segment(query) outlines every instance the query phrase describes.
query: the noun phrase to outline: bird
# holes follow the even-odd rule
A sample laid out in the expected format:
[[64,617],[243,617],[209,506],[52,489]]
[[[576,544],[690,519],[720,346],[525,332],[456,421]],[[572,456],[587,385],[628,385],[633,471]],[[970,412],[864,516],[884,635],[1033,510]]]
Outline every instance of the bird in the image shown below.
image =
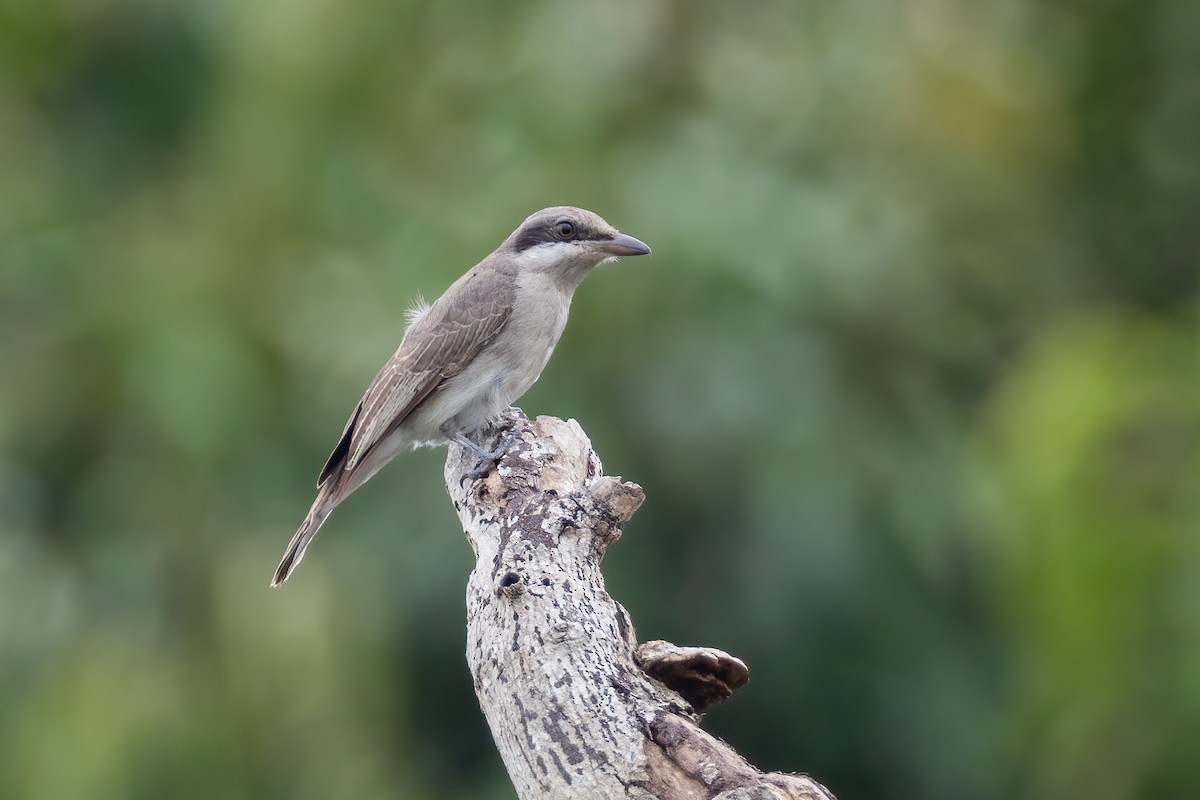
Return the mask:
[[480,459],[469,475],[476,479],[487,472],[507,449],[508,440],[489,452],[477,441],[483,429],[529,389],[541,375],[565,327],[573,294],[593,268],[622,256],[650,255],[651,248],[638,239],[620,232],[595,213],[571,206],[543,208],[526,218],[500,246],[457,280],[431,305],[419,301],[408,311],[408,324],[396,353],[384,364],[357,404],[319,475],[315,500],[287,547],[270,586],[279,587],[293,573],[312,540],[333,510],[398,454],[417,447],[456,443]]

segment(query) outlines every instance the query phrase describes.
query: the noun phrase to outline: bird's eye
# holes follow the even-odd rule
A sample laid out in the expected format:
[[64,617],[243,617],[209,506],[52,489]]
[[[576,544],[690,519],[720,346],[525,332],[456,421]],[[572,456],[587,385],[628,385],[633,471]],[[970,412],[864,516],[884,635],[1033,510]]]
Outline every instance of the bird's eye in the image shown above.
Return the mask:
[[555,234],[561,239],[566,240],[572,238],[575,232],[575,227],[569,220],[559,220],[555,226]]

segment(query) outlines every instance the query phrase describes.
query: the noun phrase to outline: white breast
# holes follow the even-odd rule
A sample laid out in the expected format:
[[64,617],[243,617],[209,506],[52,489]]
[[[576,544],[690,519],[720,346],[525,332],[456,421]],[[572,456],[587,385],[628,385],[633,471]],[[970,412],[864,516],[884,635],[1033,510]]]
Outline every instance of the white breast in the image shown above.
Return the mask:
[[543,274],[524,274],[518,280],[517,298],[511,315],[503,330],[465,370],[450,381],[422,411],[420,427],[433,434],[442,422],[453,419],[453,426],[468,433],[499,414],[523,395],[540,377],[565,327],[571,298]]
[[506,368],[506,374],[501,385],[506,396],[503,407],[515,402],[536,382],[549,360],[567,322],[571,296],[565,293],[544,273],[527,273],[518,278],[518,292],[512,315],[501,337],[503,344],[497,348]]

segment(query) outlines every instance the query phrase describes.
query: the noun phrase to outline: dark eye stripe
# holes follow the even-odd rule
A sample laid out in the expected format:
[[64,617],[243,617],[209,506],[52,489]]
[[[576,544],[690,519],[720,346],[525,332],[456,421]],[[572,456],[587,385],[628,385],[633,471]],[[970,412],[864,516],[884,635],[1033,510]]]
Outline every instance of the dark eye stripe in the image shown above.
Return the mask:
[[[544,243],[565,241],[556,234],[556,226],[562,220],[555,220],[521,231],[514,241],[514,249],[519,252]],[[583,228],[577,223],[573,223],[575,227],[574,235],[570,241],[586,240],[593,237],[592,232]]]
[[539,226],[535,227],[531,227],[520,232],[514,243],[515,250],[520,252],[549,241],[555,241],[556,239],[550,226]]

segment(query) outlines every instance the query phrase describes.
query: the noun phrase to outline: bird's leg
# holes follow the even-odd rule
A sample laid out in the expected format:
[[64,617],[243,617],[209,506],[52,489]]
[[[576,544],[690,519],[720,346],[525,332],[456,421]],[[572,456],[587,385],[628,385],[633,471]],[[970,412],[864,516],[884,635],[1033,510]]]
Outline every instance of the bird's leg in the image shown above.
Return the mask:
[[509,430],[501,438],[496,448],[489,452],[472,440],[462,431],[446,432],[450,440],[477,456],[480,460],[474,468],[467,473],[467,477],[473,480],[480,478],[494,466],[507,451],[517,436],[515,431]]

